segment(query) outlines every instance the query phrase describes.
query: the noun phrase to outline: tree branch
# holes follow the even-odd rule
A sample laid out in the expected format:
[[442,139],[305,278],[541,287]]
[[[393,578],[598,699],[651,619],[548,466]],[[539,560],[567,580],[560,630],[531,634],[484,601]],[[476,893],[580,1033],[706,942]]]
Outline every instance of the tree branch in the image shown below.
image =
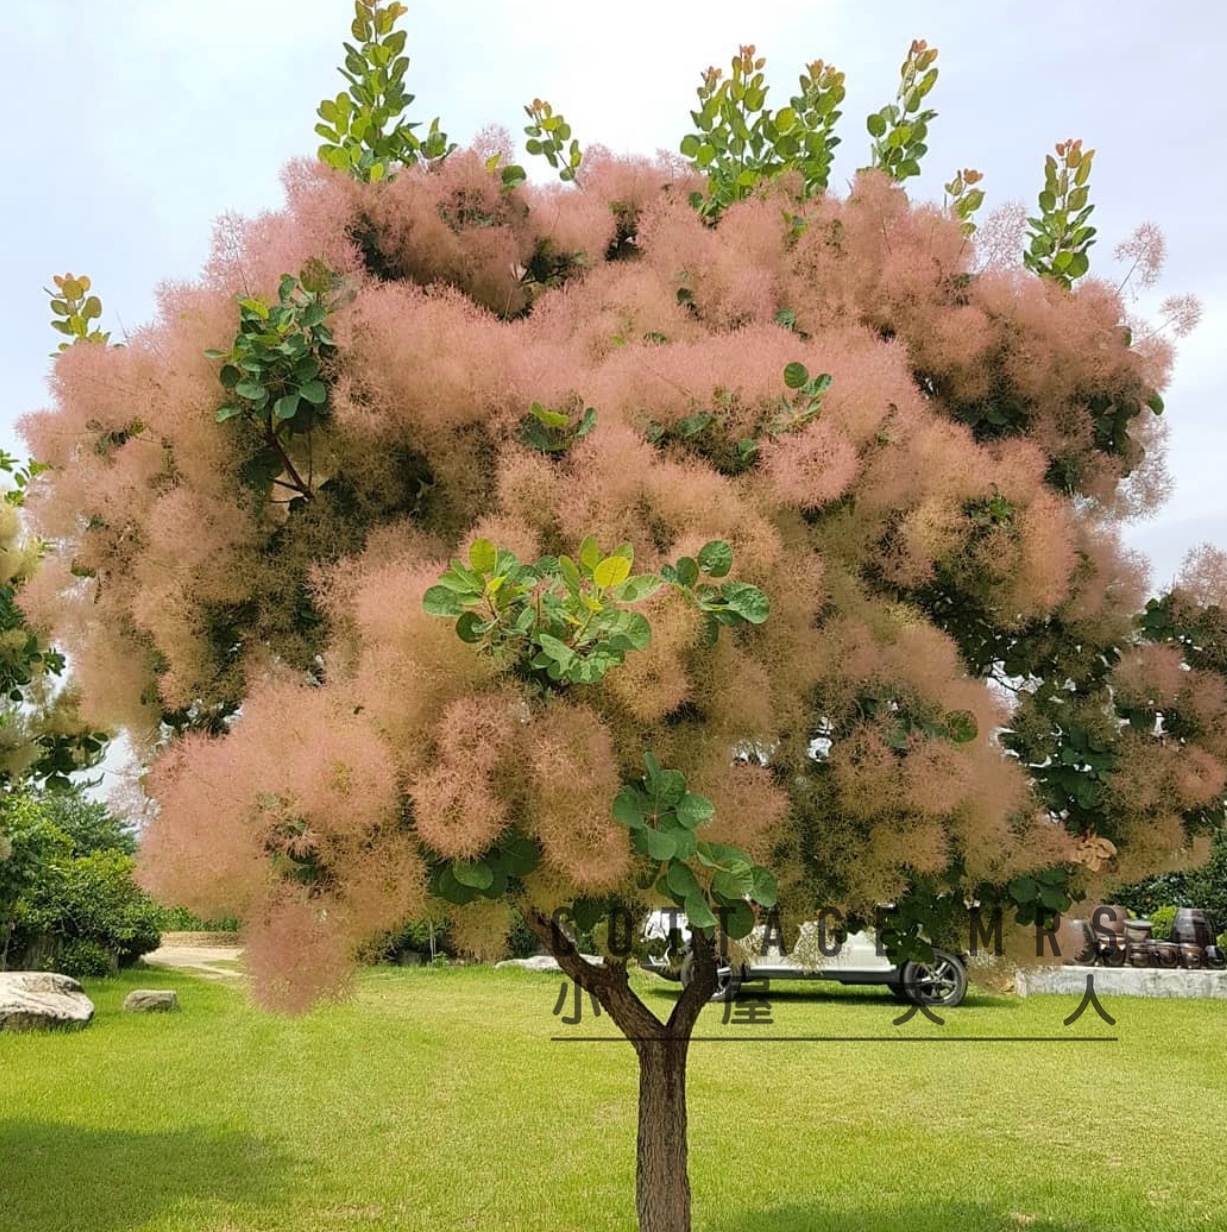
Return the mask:
[[[536,908],[525,906],[521,909],[527,927],[557,961],[565,974],[594,996],[638,1051],[651,1042],[674,1037],[672,1029],[657,1018],[630,988],[627,969],[622,962],[607,962],[599,966],[587,961],[568,937]],[[715,978],[713,966],[712,985]]]
[[281,439],[273,428],[267,427],[266,432],[267,443],[277,450],[293,483],[305,500],[313,500],[314,494],[309,485],[305,484],[296,469],[288,454]]
[[666,1024],[668,1030],[674,1037],[689,1038],[703,1007],[708,1003],[716,990],[717,980],[717,968],[714,939],[696,929],[691,929],[691,950],[693,957],[692,979],[685,987]]

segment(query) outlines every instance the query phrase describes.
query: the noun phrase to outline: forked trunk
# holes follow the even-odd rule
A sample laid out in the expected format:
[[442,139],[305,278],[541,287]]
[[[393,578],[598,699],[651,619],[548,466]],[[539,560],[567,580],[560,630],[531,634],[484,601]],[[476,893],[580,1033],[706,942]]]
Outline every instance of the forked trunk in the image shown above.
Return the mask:
[[564,972],[600,1001],[635,1049],[639,1062],[639,1089],[636,1197],[639,1232],[691,1232],[687,1137],[686,1068],[690,1038],[700,1012],[716,986],[716,964],[712,939],[697,931],[692,941],[694,962],[692,978],[677,1001],[668,1021],[662,1023],[631,990],[625,963],[610,960],[600,965],[589,964],[561,929],[532,906],[521,908],[527,925],[558,961]]
[[639,1043],[639,1089],[636,1196],[640,1232],[691,1232],[691,1197],[687,1166],[687,1124],[686,1085],[687,1039],[661,1038]]

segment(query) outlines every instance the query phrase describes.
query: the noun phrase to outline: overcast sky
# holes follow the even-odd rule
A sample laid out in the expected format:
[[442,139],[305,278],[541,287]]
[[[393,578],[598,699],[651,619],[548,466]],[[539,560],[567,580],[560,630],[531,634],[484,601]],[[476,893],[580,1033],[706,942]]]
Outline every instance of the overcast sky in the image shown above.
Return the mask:
[[[1188,548],[1208,538],[1227,548],[1227,158],[1227,8],[1218,0],[1055,0],[905,3],[857,0],[628,0],[602,5],[540,0],[530,6],[496,0],[410,0],[407,28],[414,119],[440,117],[452,138],[463,143],[488,122],[522,133],[521,104],[539,95],[566,113],[579,139],[636,154],[677,148],[700,71],[752,41],[767,58],[774,105],[783,105],[805,63],[820,57],[848,73],[837,183],[865,159],[864,115],[893,98],[899,64],[914,36],[940,48],[941,77],[930,102],[938,110],[919,194],[936,196],[955,168],[973,166],[986,173],[987,208],[1010,199],[1035,201],[1045,154],[1055,141],[1075,135],[1097,150],[1092,186],[1101,243],[1092,251],[1092,271],[1119,276],[1110,250],[1140,222],[1153,219],[1167,234],[1169,257],[1159,294],[1195,292],[1205,305],[1202,325],[1181,347],[1177,376],[1166,397],[1176,494],[1158,517],[1130,528],[1129,538],[1155,561],[1156,583],[1167,580]],[[226,211],[252,213],[280,205],[279,170],[287,159],[315,151],[314,107],[344,85],[335,70],[353,9],[345,0],[0,0],[0,52],[9,122],[0,189],[4,279],[0,305],[0,446],[16,451],[15,418],[45,403],[48,356],[56,341],[42,289],[56,272],[88,273],[105,304],[104,324],[118,331],[149,319],[158,281],[193,277],[204,262],[214,218]]]

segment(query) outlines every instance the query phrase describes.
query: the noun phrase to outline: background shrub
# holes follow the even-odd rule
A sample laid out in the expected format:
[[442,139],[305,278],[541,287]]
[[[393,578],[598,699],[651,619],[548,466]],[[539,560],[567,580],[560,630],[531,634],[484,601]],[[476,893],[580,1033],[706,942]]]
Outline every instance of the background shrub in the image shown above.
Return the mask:
[[1152,937],[1156,940],[1166,941],[1170,938],[1175,915],[1178,909],[1174,906],[1166,905],[1157,908],[1149,914],[1149,918],[1152,923]]
[[242,923],[235,917],[202,918],[185,907],[163,907],[159,908],[160,927],[165,932],[238,932]]
[[116,851],[101,851],[48,867],[46,875],[26,894],[18,912],[18,933],[49,934],[61,938],[66,948],[76,941],[89,941],[109,952],[120,967],[131,965],[140,956],[158,947],[160,940],[160,908],[133,880],[134,859]]
[[1215,839],[1210,860],[1204,865],[1188,872],[1170,873],[1139,883],[1120,892],[1118,897],[1120,902],[1154,921],[1156,912],[1165,906],[1199,908],[1209,914],[1216,928],[1223,929],[1227,924],[1227,832],[1220,830]]
[[0,965],[18,968],[59,970],[67,974],[94,974],[129,965],[160,943],[162,910],[133,880],[135,837],[131,829],[99,803],[83,799],[78,792],[15,794],[4,801],[3,824],[11,854],[0,867]]
[[115,962],[109,951],[97,942],[86,939],[79,939],[66,944],[57,957],[49,962],[49,968],[79,980],[90,978],[104,978],[113,973]]

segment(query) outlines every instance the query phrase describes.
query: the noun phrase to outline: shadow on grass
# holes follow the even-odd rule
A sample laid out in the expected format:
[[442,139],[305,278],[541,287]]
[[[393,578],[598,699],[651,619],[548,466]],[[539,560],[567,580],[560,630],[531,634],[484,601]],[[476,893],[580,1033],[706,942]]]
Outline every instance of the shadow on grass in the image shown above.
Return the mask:
[[1048,1220],[1025,1212],[952,1200],[903,1206],[891,1211],[860,1215],[824,1207],[818,1204],[790,1205],[743,1213],[726,1222],[705,1223],[710,1232],[956,1232],[997,1232],[1001,1229],[1018,1227],[1030,1232],[1108,1232],[1104,1225]]
[[277,1200],[285,1192],[287,1160],[272,1143],[242,1134],[196,1128],[157,1132],[99,1129],[43,1122],[0,1120],[0,1167],[4,1192],[0,1207],[0,1232],[122,1232],[143,1227],[181,1201],[199,1200],[263,1206]]
[[[885,989],[878,986],[845,986],[833,981],[776,980],[770,981],[765,993],[770,1001],[784,1004],[805,1002],[836,1007],[851,1014],[868,1016],[889,1013],[892,1018],[904,1009]],[[1017,998],[973,988],[959,1007],[958,1011],[982,1008],[1016,1011],[1022,1007]],[[662,1006],[658,1012],[669,1013],[665,1003],[675,1002],[681,993],[680,985],[662,980],[642,990],[641,995],[646,1004]],[[743,986],[747,996],[764,992],[763,982],[747,981]]]

